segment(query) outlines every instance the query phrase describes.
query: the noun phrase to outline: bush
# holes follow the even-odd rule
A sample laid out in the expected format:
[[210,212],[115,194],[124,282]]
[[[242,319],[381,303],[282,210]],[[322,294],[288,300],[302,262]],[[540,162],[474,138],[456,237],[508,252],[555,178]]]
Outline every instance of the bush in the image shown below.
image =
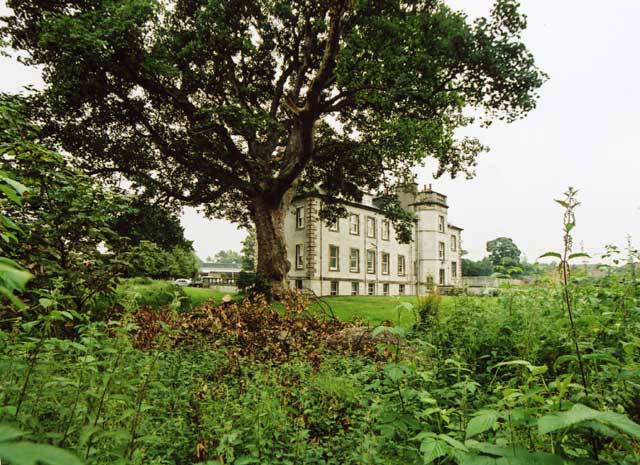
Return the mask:
[[248,296],[254,296],[260,294],[264,295],[268,297],[271,295],[271,286],[268,280],[260,273],[241,271],[236,281],[239,292]]
[[415,328],[420,331],[425,331],[431,327],[437,326],[440,318],[440,311],[442,300],[441,295],[435,290],[431,292],[431,293],[417,297],[417,315]]
[[128,310],[136,310],[143,307],[150,307],[158,309],[172,305],[175,305],[176,310],[183,312],[189,310],[191,306],[190,300],[182,288],[166,281],[154,280],[147,278],[130,278],[122,281],[113,296],[101,300],[96,306],[97,315],[103,313],[109,309],[115,307],[124,308]]

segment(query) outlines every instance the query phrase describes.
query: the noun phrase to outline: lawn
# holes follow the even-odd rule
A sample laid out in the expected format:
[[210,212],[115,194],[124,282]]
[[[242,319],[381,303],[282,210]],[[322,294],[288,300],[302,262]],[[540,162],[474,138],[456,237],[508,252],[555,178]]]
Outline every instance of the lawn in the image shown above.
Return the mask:
[[[192,305],[195,306],[213,298],[215,302],[220,303],[223,297],[230,293],[221,291],[214,289],[204,288],[188,287],[184,287],[183,289],[190,300]],[[234,294],[231,294],[232,297],[237,298],[239,297]]]

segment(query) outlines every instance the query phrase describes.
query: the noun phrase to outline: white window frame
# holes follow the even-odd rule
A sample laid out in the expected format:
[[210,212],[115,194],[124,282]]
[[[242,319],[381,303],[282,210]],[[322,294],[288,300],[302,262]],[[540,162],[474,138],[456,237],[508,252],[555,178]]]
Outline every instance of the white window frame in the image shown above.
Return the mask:
[[446,281],[446,273],[445,269],[441,268],[439,271],[439,285],[444,286]]
[[356,296],[359,295],[359,282],[353,281],[351,284],[351,294],[352,296]]
[[439,215],[438,218],[438,228],[439,232],[445,232],[445,218],[443,215]]
[[390,292],[390,287],[389,283],[383,283],[383,295],[385,296],[389,296]]
[[444,242],[440,241],[439,243],[438,250],[438,255],[440,260],[445,260],[445,250],[446,246]]
[[389,241],[390,239],[390,222],[387,220],[383,220],[382,225],[382,230],[381,239],[384,240]]
[[[334,245],[329,245],[329,271],[339,271],[339,247]],[[335,257],[331,254],[334,249],[336,253]],[[334,260],[335,258],[335,266],[331,265]]]
[[295,215],[296,219],[296,229],[303,229],[304,227],[304,206],[300,206],[302,207],[296,207],[296,211]]
[[405,290],[405,284],[399,284],[398,294],[401,296],[404,296],[406,291]]
[[359,225],[360,223],[360,216],[357,214],[351,214],[349,220],[349,233],[353,235],[359,235],[360,233]]
[[[349,260],[349,271],[352,272],[359,273],[360,271],[360,262],[359,249],[357,248],[352,248],[350,249]],[[355,265],[354,267],[354,263],[355,261]]]
[[[338,281],[332,280],[334,281],[330,281],[330,295],[333,296],[338,296],[339,294],[339,281]],[[335,290],[334,288],[335,285]]]
[[295,247],[295,256],[296,270],[300,270],[304,268],[304,251],[303,244],[296,244]]
[[381,252],[381,274],[385,275],[389,275],[390,273],[390,254],[385,252]]
[[367,295],[371,296],[375,296],[376,294],[375,283],[373,282],[369,282],[368,284],[367,291]]
[[339,232],[339,219],[336,219],[335,222],[329,224],[328,230],[334,232]]
[[398,255],[398,275],[400,276],[404,276],[406,272],[406,260],[404,255]]
[[[367,270],[366,270],[368,274],[375,274],[376,270],[376,254],[375,250],[367,250]],[[372,260],[369,260],[371,256]]]
[[456,261],[452,261],[451,264],[451,272],[452,278],[457,278],[457,263]]
[[451,235],[451,245],[450,247],[452,252],[456,252],[457,250],[457,236],[455,235]]
[[376,220],[374,217],[368,216],[366,218],[366,234],[368,238],[375,238],[376,236]]

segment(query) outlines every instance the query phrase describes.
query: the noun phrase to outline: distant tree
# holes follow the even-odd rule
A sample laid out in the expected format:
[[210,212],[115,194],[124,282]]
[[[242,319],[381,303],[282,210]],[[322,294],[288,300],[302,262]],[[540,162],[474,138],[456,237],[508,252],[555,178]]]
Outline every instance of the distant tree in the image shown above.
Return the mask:
[[246,238],[243,240],[241,252],[242,262],[241,261],[242,270],[247,271],[255,271],[256,267],[256,253],[257,247],[256,234],[254,229],[250,229]]
[[462,275],[471,277],[478,276],[490,276],[494,273],[494,269],[491,263],[487,257],[486,257],[481,260],[475,261],[469,259],[463,258],[461,262],[462,268]]
[[176,246],[170,250],[166,250],[153,242],[142,240],[135,246],[128,251],[128,263],[131,265],[127,271],[127,276],[144,276],[158,279],[179,278],[190,278],[195,277],[199,269],[197,258],[190,247]]
[[153,242],[165,250],[170,250],[178,246],[192,249],[192,241],[187,240],[184,235],[184,230],[177,215],[170,209],[144,196],[137,196],[132,198],[129,208],[113,219],[113,229],[121,235],[130,239],[132,245],[136,246],[143,240]]
[[489,260],[494,267],[515,267],[519,266],[521,251],[515,244],[512,239],[505,237],[500,237],[486,243],[486,251],[489,252]]
[[207,257],[207,261],[209,261],[218,264],[231,265],[235,265],[240,266],[242,262],[241,254],[236,251],[232,250],[221,250],[216,253],[213,257]]
[[[484,125],[496,120],[514,121],[533,109],[544,77],[520,37],[527,23],[515,0],[497,0],[488,18],[469,19],[440,0],[331,0],[276,0],[261,2],[242,0],[197,0],[168,2],[157,0],[79,1],[7,0],[14,14],[1,19],[0,38],[22,53],[26,63],[42,66],[45,87],[35,105],[56,140],[70,153],[82,158],[93,173],[122,173],[135,185],[190,205],[202,206],[208,215],[255,225],[259,252],[257,268],[269,280],[276,295],[286,293],[289,267],[284,232],[284,216],[296,192],[320,186],[334,198],[361,200],[363,190],[383,188],[391,196],[395,180],[405,179],[413,166],[430,156],[438,160],[439,173],[472,173],[477,154],[486,149],[477,139],[456,139],[457,129],[473,122],[469,109],[479,110]],[[385,211],[405,240],[409,238],[411,222],[391,197],[385,197]]]

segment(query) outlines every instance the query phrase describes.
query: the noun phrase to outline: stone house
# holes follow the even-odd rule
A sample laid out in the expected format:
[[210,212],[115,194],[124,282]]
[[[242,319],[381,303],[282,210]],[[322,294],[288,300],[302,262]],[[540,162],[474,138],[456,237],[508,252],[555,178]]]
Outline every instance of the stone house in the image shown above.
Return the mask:
[[393,226],[384,216],[378,207],[374,196],[365,194],[361,203],[344,202],[349,215],[328,226],[319,216],[324,198],[322,194],[307,194],[295,198],[285,218],[285,231],[289,259],[291,266],[289,277],[292,286],[310,289],[318,296],[339,295],[412,295],[425,293],[430,286],[451,287],[461,284],[461,228],[448,223],[447,217],[448,207],[446,196],[432,190],[430,186],[422,191],[407,189],[400,194],[401,206],[417,215],[409,244],[398,243]]

